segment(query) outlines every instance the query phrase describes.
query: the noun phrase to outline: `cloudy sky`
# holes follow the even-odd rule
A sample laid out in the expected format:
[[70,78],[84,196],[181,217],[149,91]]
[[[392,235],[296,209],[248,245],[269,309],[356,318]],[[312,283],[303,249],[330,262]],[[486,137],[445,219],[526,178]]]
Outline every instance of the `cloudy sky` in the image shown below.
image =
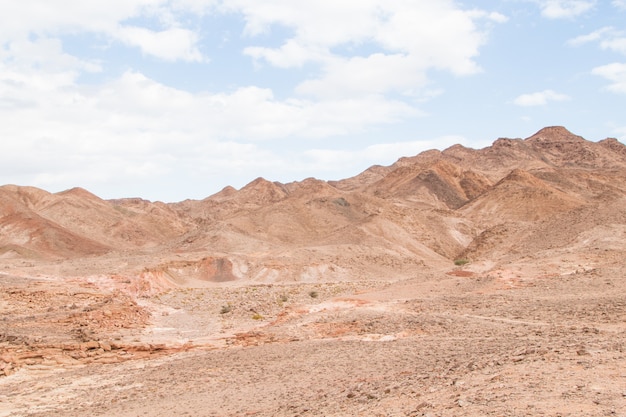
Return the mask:
[[527,137],[546,125],[563,125],[573,132],[594,141],[609,137],[626,140],[626,0],[262,0],[24,0],[0,2],[0,184],[31,185],[55,192],[80,185],[103,198],[134,197],[165,201],[203,198],[230,184],[238,188],[260,176],[275,181],[287,182],[313,177],[329,180],[352,176],[374,164],[389,165],[398,158],[434,148],[443,149],[456,143],[475,148],[487,146],[499,137]]

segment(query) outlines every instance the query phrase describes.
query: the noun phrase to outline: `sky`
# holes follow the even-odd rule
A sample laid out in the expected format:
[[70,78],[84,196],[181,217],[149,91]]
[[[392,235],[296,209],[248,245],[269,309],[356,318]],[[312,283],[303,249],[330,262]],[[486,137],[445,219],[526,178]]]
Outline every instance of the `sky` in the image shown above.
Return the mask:
[[169,202],[204,198],[229,185],[239,188],[258,177],[285,183],[313,177],[329,181],[353,176],[372,165],[390,165],[400,157],[415,155],[427,149],[444,149],[457,143],[477,149],[488,146],[499,137],[526,138],[546,126],[561,125],[593,142],[612,136],[626,143],[626,0],[315,0],[24,0],[0,2],[0,183],[33,186],[54,192],[80,186],[105,199],[132,197]]

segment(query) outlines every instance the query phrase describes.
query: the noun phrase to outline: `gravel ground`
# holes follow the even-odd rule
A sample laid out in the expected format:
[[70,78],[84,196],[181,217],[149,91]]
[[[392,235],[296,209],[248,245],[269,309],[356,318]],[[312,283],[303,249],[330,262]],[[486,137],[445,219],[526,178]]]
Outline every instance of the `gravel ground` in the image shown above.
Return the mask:
[[[179,416],[355,416],[579,416],[626,415],[626,284],[621,268],[607,268],[584,272],[525,280],[524,286],[488,276],[464,277],[441,275],[395,283],[354,283],[291,285],[259,285],[247,287],[175,290],[141,301],[152,314],[152,325],[134,336],[142,343],[158,337],[162,343],[188,343],[189,351],[145,356],[112,364],[84,363],[63,366],[38,363],[24,366],[9,376],[0,379],[0,416]],[[168,326],[172,331],[157,331]]]

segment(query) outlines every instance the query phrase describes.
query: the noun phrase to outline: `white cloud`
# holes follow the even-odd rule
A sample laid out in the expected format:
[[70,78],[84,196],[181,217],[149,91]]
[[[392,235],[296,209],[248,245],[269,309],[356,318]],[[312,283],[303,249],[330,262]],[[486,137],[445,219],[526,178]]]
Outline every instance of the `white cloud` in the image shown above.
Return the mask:
[[[195,62],[208,60],[200,50],[198,32],[183,26],[182,11],[198,13],[234,12],[242,14],[246,22],[245,31],[251,38],[277,27],[287,27],[293,31],[293,36],[285,38],[278,47],[251,45],[244,49],[244,53],[254,58],[258,63],[265,62],[275,67],[292,68],[311,62],[318,64],[318,73],[312,72],[297,90],[303,94],[319,97],[327,95],[351,97],[355,94],[372,94],[399,93],[419,97],[421,89],[428,83],[428,71],[436,69],[459,75],[473,74],[481,70],[475,60],[486,39],[486,29],[480,27],[481,22],[504,22],[507,18],[500,13],[477,10],[462,10],[451,0],[438,1],[412,0],[319,1],[269,0],[261,2],[249,0],[116,0],[106,3],[87,3],[76,0],[69,0],[60,7],[52,1],[26,0],[17,7],[0,6],[0,37],[27,39],[30,33],[43,37],[74,33],[96,33],[140,49],[144,55],[149,55],[168,61],[181,60]],[[165,27],[158,29],[127,24],[131,18],[154,17]],[[340,49],[364,46],[372,51],[361,54]]]
[[[182,8],[200,9],[202,5],[206,9],[213,3],[209,1],[179,0],[171,4],[166,0],[113,0],[105,2],[88,2],[77,0],[54,1],[36,0],[24,0],[18,5],[5,2],[0,3],[0,39],[28,39],[31,34],[43,37],[59,37],[66,34],[87,33],[102,34],[112,40],[117,40],[129,45],[139,47],[143,53],[170,61],[176,60],[199,61],[203,59],[197,45],[198,37],[193,31],[180,27],[173,12]],[[166,26],[163,30],[157,31],[147,28],[123,25],[123,21],[143,16],[153,16]]]
[[335,2],[328,0],[323,0],[312,2],[301,0],[269,0],[261,2],[252,0],[226,0],[222,2],[225,9],[243,14],[246,22],[245,33],[252,37],[270,31],[273,25],[279,25],[294,29],[298,38],[309,44],[332,45],[351,41],[365,36],[376,28],[379,1],[373,0]]
[[589,42],[596,42],[600,45],[601,49],[608,50],[626,55],[626,36],[624,36],[624,32],[609,26],[610,27],[604,27],[588,34],[579,36],[568,41],[568,44],[572,46],[579,46]]
[[488,12],[481,10],[470,10],[467,14],[473,18],[478,18],[487,19],[495,23],[499,23],[499,24],[508,22],[509,18],[506,16],[498,12]]
[[[344,97],[365,94],[394,92],[414,94],[428,83],[427,71],[434,69],[444,70],[457,75],[468,75],[481,71],[475,60],[481,45],[486,42],[486,31],[478,27],[477,21],[504,22],[507,18],[500,14],[473,10],[465,11],[458,9],[452,1],[419,1],[397,0],[383,2],[374,0],[356,2],[271,0],[261,2],[246,0],[232,0],[224,2],[230,9],[243,13],[246,20],[245,32],[250,37],[269,32],[275,26],[288,27],[294,34],[278,47],[254,46],[246,48],[245,53],[260,61],[282,68],[299,67],[309,62],[320,65],[320,74],[304,81],[296,90],[303,94],[319,97],[331,96]],[[359,54],[349,52],[350,48],[363,46],[372,51]]]
[[606,65],[597,67],[592,70],[592,74],[600,76],[612,82],[607,88],[607,90],[617,93],[622,93],[626,94],[626,63],[614,63]]
[[541,8],[541,12],[544,17],[552,19],[569,18],[573,18],[592,10],[597,2],[596,0],[538,0]]
[[606,49],[626,55],[626,37],[619,37],[617,36],[612,38],[604,40],[600,44],[602,49]]
[[300,93],[317,97],[352,96],[362,94],[383,94],[389,91],[405,92],[413,88],[419,89],[428,83],[421,61],[414,57],[401,54],[386,54],[378,53],[365,57],[340,58],[328,62],[325,68],[324,74],[321,78],[304,81],[295,89]]
[[497,23],[504,23],[508,22],[509,18],[506,16],[500,13],[496,12],[492,12],[487,15],[489,19]]
[[[567,42],[571,45],[578,46],[588,42],[597,42],[602,50],[608,50],[626,55],[626,37],[623,32],[612,27],[604,27],[589,34],[577,37]],[[626,64],[620,63],[613,63],[606,65],[597,67],[592,70],[592,74],[600,76],[612,82],[606,89],[616,93],[626,93]]]
[[615,7],[622,10],[626,10],[626,0],[613,0],[612,3]]
[[604,27],[595,31],[585,35],[581,35],[567,41],[567,44],[571,46],[579,46],[591,42],[598,42],[615,33],[615,29],[612,27]]
[[51,72],[69,70],[96,72],[101,70],[100,65],[96,62],[91,62],[85,61],[64,52],[61,40],[54,38],[37,38],[32,40],[23,39],[7,42],[4,47],[0,46],[0,66],[5,61],[9,62],[11,68],[17,69],[21,72],[25,72],[32,71],[33,68],[37,68],[41,72]]
[[197,47],[198,36],[194,32],[185,29],[175,28],[157,32],[145,28],[135,27],[122,27],[113,35],[120,40],[130,45],[139,47],[144,54],[151,55],[164,60],[171,61],[181,60],[188,61],[202,61],[203,57]]
[[551,101],[565,101],[571,99],[567,95],[558,93],[552,90],[543,90],[545,91],[537,92],[533,93],[523,94],[514,99],[514,104],[521,106],[527,107],[534,106],[542,106],[546,104]]
[[[243,50],[246,54],[277,67],[290,68],[312,61],[320,65],[320,72],[302,80],[295,90],[301,97],[277,101],[269,90],[243,86],[233,93],[189,98],[209,102],[209,107],[223,119],[216,121],[225,137],[235,137],[238,133],[254,138],[287,135],[307,131],[309,135],[337,134],[357,131],[372,123],[389,123],[420,112],[397,100],[388,98],[387,93],[399,93],[418,99],[429,97],[427,70],[442,69],[458,75],[472,74],[480,70],[474,59],[485,40],[485,33],[479,29],[476,22],[483,19],[502,23],[506,18],[500,14],[474,10],[464,11],[448,0],[440,2],[397,0],[383,2],[376,0],[353,2],[270,0],[262,2],[241,0],[123,0],[89,4],[76,0],[69,0],[61,7],[52,1],[24,0],[19,7],[0,6],[0,39],[9,39],[8,48],[0,48],[0,58],[7,64],[0,69],[4,80],[31,84],[27,90],[3,96],[5,102],[39,103],[43,100],[59,101],[71,99],[60,91],[54,99],[33,93],[35,85],[52,92],[63,86],[74,92],[71,100],[86,101],[107,100],[109,96],[124,97],[123,104],[136,103],[143,112],[149,107],[137,102],[148,92],[158,88],[153,85],[136,88],[127,85],[129,73],[117,82],[99,87],[90,96],[79,93],[77,78],[82,71],[100,71],[102,63],[81,60],[64,52],[62,42],[45,34],[96,32],[138,48],[145,54],[168,60],[200,61],[204,59],[198,47],[198,35],[193,31],[177,25],[176,14],[178,10],[191,10],[198,14],[218,10],[242,13],[246,21],[246,32],[252,37],[277,25],[292,28],[294,35],[277,47],[252,46]],[[130,18],[155,15],[169,26],[161,30],[123,24]],[[336,52],[337,48],[351,45],[357,47],[364,44],[372,44],[372,53],[361,55]],[[250,109],[245,119],[228,107],[210,107],[221,100],[231,103],[241,100],[241,110]],[[157,96],[146,99],[158,110],[171,104],[171,97],[159,86],[168,99],[166,103],[154,101]],[[368,118],[332,112],[356,110]],[[26,41],[29,33],[37,34],[34,41]],[[239,123],[237,129],[220,120]],[[119,119],[130,118],[114,111]],[[129,115],[135,114],[134,108],[128,107]],[[313,117],[319,119],[311,129]]]
[[77,32],[82,31],[108,33],[114,32],[121,21],[139,15],[141,11],[150,6],[156,6],[165,2],[167,0],[112,0],[105,2],[87,2],[79,0],[22,0],[18,3],[12,2],[0,2],[0,37],[18,37],[33,33],[39,35],[58,34],[64,32]]
[[306,47],[291,39],[285,42],[281,47],[275,49],[263,47],[245,47],[244,54],[248,55],[257,60],[264,60],[268,62],[272,65],[281,68],[289,68],[300,67],[310,61],[323,61],[331,56],[329,52],[322,48]]

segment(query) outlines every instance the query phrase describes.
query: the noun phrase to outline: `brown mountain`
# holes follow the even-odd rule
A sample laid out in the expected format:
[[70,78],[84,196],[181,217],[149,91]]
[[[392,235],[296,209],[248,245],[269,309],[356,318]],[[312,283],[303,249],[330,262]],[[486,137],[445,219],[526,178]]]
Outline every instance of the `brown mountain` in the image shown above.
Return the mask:
[[[496,262],[536,255],[538,250],[567,250],[574,245],[587,251],[624,237],[600,236],[611,232],[622,233],[626,225],[626,146],[612,138],[593,143],[561,127],[548,127],[525,139],[499,139],[487,148],[475,150],[457,144],[443,151],[433,150],[400,159],[390,167],[374,166],[353,178],[328,182],[312,179],[284,184],[259,178],[239,190],[229,187],[201,201],[189,200],[173,204],[155,203],[139,199],[103,200],[83,189],[74,189],[54,194],[31,187],[0,186],[0,257],[15,259],[74,259],[123,256],[137,259],[127,267],[136,271],[144,267],[165,275],[179,276],[182,267],[186,275],[205,280],[249,280],[272,281],[341,280],[350,277],[377,278],[389,275],[408,276],[426,268],[449,264],[458,257]],[[185,258],[183,268],[176,258]]]
[[36,258],[72,258],[90,255],[97,255],[125,249],[137,249],[158,245],[185,232],[189,225],[178,220],[179,214],[160,203],[143,202],[143,207],[134,200],[105,201],[85,190],[77,188],[54,194],[31,187],[8,186],[0,187],[0,252],[8,256],[20,256],[24,253]]

